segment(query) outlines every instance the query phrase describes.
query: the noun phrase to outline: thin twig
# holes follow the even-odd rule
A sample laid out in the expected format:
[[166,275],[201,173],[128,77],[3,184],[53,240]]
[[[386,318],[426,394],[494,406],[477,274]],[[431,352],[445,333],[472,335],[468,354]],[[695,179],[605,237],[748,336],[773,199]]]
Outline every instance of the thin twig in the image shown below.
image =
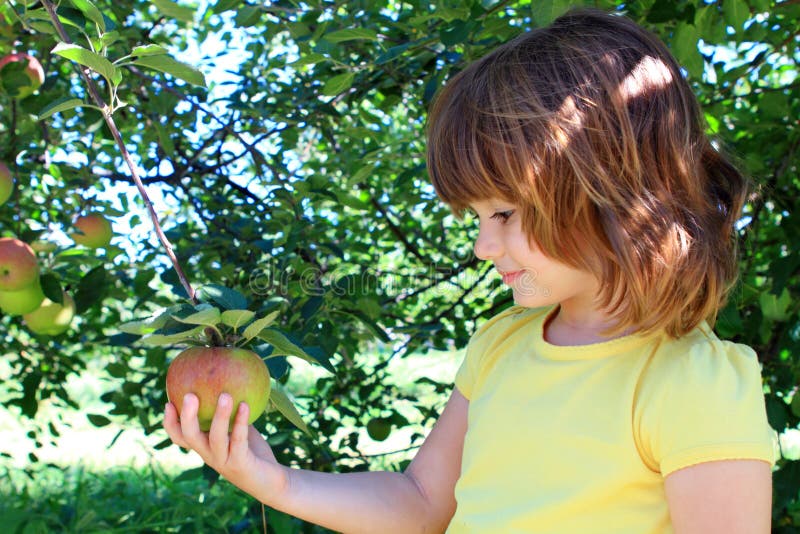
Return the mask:
[[[89,92],[96,105],[102,110],[104,119],[121,151],[124,160],[129,168],[134,182],[142,198],[154,226],[154,230],[165,250],[189,298],[194,304],[198,303],[195,292],[185,275],[174,252],[171,244],[164,233],[159,223],[157,214],[137,173],[134,164],[121,136],[120,131],[116,126],[112,116],[111,108],[106,104],[101,96],[95,83],[89,75],[89,69],[82,67],[78,69],[86,83]],[[73,44],[59,19],[54,6],[50,0],[42,0],[42,3],[47,11],[56,30],[62,41],[68,44]]]

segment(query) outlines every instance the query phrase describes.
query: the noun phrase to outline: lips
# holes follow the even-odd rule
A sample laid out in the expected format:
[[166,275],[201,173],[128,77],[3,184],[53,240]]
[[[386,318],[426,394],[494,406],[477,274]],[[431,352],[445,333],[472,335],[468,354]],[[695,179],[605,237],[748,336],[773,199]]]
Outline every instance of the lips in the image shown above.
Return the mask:
[[524,271],[521,270],[517,271],[499,271],[502,277],[503,284],[510,284],[522,275]]

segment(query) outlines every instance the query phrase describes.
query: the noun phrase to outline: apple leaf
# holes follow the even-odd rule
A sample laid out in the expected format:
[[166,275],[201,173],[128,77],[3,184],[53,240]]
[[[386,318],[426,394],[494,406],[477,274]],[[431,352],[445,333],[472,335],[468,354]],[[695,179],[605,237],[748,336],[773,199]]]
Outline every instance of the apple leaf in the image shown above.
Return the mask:
[[63,304],[63,297],[64,295],[62,287],[57,277],[51,273],[47,273],[40,277],[40,285],[46,297],[53,302],[59,304]]
[[71,109],[84,105],[84,103],[81,99],[65,96],[54,101],[49,104],[38,113],[37,120],[41,120],[51,116],[53,114]]
[[198,70],[191,66],[176,60],[170,56],[165,54],[139,57],[133,63],[140,66],[166,73],[194,85],[202,87],[206,87],[204,75]]
[[245,297],[237,291],[215,284],[211,284],[200,287],[197,292],[197,297],[203,301],[212,301],[225,310],[246,309],[247,305],[247,301]]
[[310,435],[309,430],[287,393],[277,381],[272,381],[269,402],[276,409],[298,428],[308,435]]
[[143,57],[148,56],[163,55],[169,53],[166,49],[158,45],[152,44],[148,44],[150,45],[137,46],[132,49],[129,56]]
[[181,317],[177,315],[171,316],[177,321],[188,324],[211,326],[214,327],[221,321],[221,314],[219,308],[211,307],[197,312],[185,317]]
[[301,358],[313,364],[320,364],[329,371],[334,372],[332,365],[327,360],[310,355],[302,348],[291,341],[282,333],[274,329],[267,328],[259,332],[257,337],[270,344],[274,349],[269,357],[282,356],[293,356]]
[[236,330],[241,326],[252,320],[255,315],[255,312],[245,309],[240,310],[227,310],[221,314],[221,321],[226,325],[232,327]]
[[71,0],[71,3],[83,13],[87,18],[96,23],[101,33],[106,32],[106,26],[104,18],[100,11],[93,3],[88,0]]
[[246,328],[243,333],[243,337],[248,341],[256,337],[266,328],[272,324],[279,314],[279,311],[274,311],[268,315],[255,321]]
[[350,88],[354,79],[354,73],[348,72],[333,77],[328,80],[327,81],[321,91],[323,95],[330,96],[335,96]]
[[194,10],[189,7],[182,6],[170,0],[151,0],[151,3],[155,5],[160,15],[163,15],[180,21],[186,23],[192,23],[194,20]]
[[204,328],[203,326],[197,326],[195,328],[173,334],[152,334],[141,339],[141,342],[147,345],[156,346],[172,345],[194,340],[200,335],[202,335]]
[[351,29],[344,29],[331,32],[324,35],[324,39],[333,43],[339,43],[354,40],[364,40],[377,41],[378,37],[377,32],[373,30],[365,28],[355,28]]
[[87,417],[93,426],[98,427],[108,426],[111,422],[108,418],[102,415],[96,414],[87,414]]
[[117,85],[120,83],[122,78],[121,73],[108,59],[94,52],[75,44],[68,44],[61,42],[51,52],[55,54],[78,63],[83,66],[88,67],[102,76],[112,84]]
[[83,313],[96,303],[100,302],[105,295],[108,289],[107,280],[107,272],[103,264],[91,270],[83,276],[78,285],[75,295],[76,312],[79,314]]

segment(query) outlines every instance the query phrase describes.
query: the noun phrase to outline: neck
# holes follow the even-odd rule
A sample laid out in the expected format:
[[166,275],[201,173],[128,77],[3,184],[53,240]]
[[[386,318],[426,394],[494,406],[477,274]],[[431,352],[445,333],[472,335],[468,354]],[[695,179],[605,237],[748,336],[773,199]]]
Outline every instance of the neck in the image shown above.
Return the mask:
[[629,334],[635,329],[631,327],[622,332],[609,336],[602,333],[619,322],[603,310],[595,307],[576,305],[570,302],[561,302],[557,311],[545,326],[545,340],[552,344],[565,346],[572,345],[584,345],[609,341]]

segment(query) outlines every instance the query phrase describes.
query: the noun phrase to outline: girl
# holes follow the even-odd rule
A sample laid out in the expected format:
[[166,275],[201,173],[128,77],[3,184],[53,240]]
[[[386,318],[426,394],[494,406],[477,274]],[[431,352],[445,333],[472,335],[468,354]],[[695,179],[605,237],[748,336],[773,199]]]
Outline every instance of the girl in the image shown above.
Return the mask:
[[677,63],[658,39],[623,17],[580,9],[504,45],[455,76],[437,98],[429,116],[428,167],[437,194],[459,215],[470,209],[480,222],[475,255],[492,263],[513,292],[515,305],[484,323],[471,340],[447,406],[405,473],[320,474],[279,465],[263,437],[246,424],[248,406],[240,404],[232,434],[227,433],[231,396],[222,394],[209,434],[198,430],[196,396],[187,396],[180,421],[172,403],[166,406],[165,427],[174,443],[192,449],[231,482],[269,506],[342,532],[557,533],[766,533],[770,530],[772,438],[766,419],[758,361],[750,348],[717,339],[710,326],[736,276],[734,224],[745,199],[745,180],[705,137],[702,115]]

